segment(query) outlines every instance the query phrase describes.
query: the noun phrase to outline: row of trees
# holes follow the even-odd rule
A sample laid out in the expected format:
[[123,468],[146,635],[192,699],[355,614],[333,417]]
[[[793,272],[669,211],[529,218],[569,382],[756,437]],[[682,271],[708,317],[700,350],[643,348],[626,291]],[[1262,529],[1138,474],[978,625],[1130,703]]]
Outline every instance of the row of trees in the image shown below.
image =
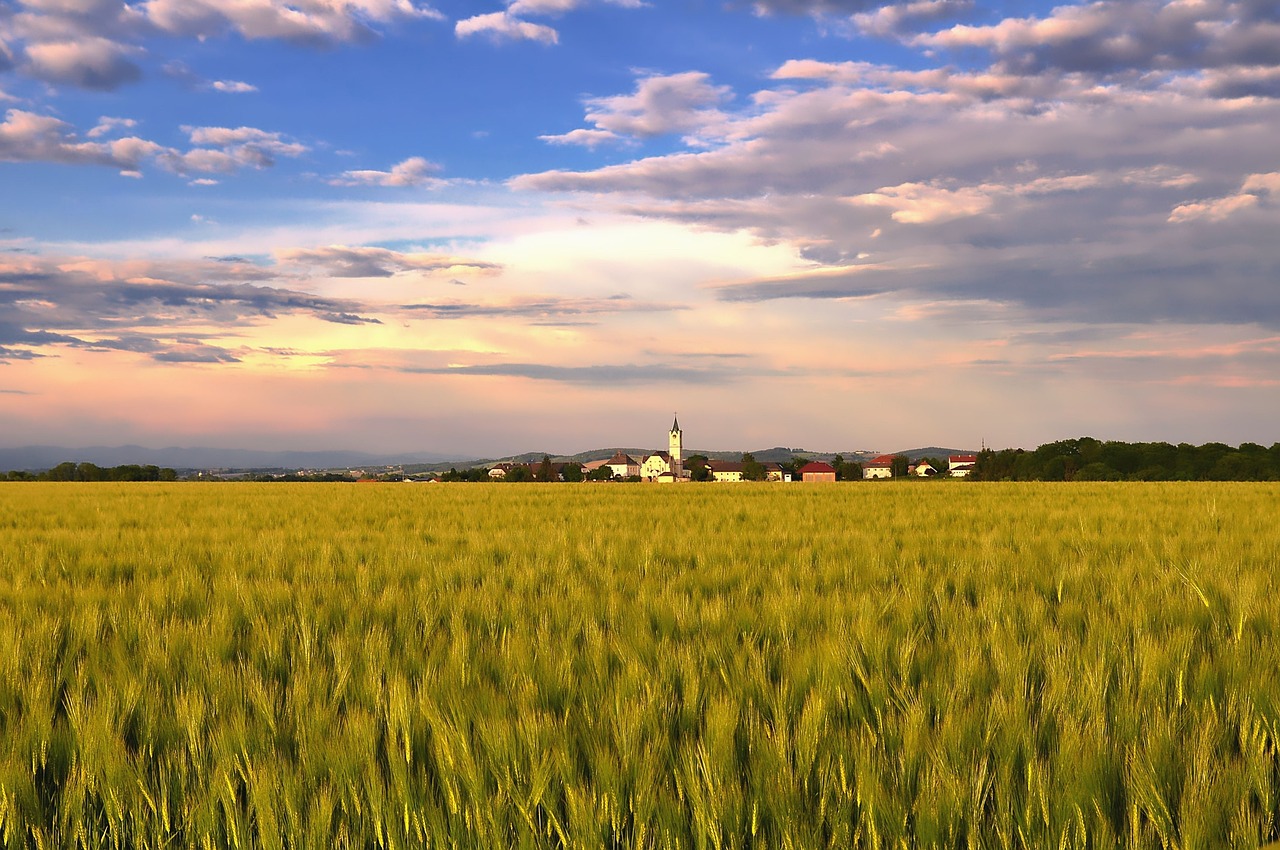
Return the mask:
[[1237,449],[1222,443],[1191,444],[1105,442],[1089,437],[1047,443],[1030,452],[1021,449],[985,450],[979,454],[972,478],[985,481],[1012,480],[1074,481],[1107,480],[1164,480],[1213,481],[1280,480],[1280,442],[1267,448],[1255,443],[1243,443]]
[[36,473],[20,470],[9,471],[6,476],[8,481],[174,481],[177,477],[174,469],[155,466],[130,464],[104,468],[91,463],[64,462],[46,471]]

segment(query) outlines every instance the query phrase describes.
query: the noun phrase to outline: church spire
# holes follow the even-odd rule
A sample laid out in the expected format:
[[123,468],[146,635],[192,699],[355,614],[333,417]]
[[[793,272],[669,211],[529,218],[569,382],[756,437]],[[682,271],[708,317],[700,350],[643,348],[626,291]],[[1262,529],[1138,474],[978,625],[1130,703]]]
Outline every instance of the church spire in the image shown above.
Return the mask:
[[681,430],[679,426],[678,419],[678,413],[673,420],[673,425],[671,429],[673,433],[679,432]]

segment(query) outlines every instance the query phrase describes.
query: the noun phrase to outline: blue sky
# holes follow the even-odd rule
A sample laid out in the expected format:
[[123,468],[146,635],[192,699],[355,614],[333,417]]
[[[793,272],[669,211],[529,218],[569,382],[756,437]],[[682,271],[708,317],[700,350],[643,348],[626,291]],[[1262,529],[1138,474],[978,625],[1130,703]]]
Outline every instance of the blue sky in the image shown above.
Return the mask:
[[777,445],[894,450],[912,445],[1028,445],[1080,434],[1127,440],[1273,442],[1280,395],[1280,254],[1275,238],[1280,187],[1280,3],[1275,0],[1104,0],[1092,3],[812,0],[681,4],[547,0],[429,5],[411,0],[0,0],[0,439],[9,445],[115,443],[455,451],[488,454],[659,442],[671,410],[679,410],[691,444],[717,449]]

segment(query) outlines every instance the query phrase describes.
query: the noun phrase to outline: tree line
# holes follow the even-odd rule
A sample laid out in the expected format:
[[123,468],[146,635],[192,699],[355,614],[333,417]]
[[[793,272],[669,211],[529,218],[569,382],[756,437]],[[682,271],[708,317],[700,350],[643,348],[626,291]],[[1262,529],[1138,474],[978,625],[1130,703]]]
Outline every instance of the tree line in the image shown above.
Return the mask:
[[143,465],[131,464],[109,467],[100,467],[92,463],[84,462],[78,463],[67,461],[42,472],[35,473],[22,470],[9,471],[6,476],[9,481],[79,481],[86,482],[109,481],[125,482],[140,481],[173,481],[177,479],[176,471],[171,468],[163,468],[153,465]]
[[1196,446],[1188,443],[1171,444],[1166,442],[1130,443],[1082,437],[1045,444],[1031,451],[1021,449],[985,450],[979,453],[971,479],[983,481],[1267,481],[1280,480],[1280,442],[1267,448],[1255,443],[1244,442],[1237,448],[1214,442]]

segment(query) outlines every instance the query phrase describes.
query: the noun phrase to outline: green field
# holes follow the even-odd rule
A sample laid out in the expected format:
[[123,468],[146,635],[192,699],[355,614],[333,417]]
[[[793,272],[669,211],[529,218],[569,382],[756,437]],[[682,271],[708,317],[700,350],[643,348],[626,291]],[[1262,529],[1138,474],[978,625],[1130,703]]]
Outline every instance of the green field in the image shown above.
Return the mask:
[[1253,848],[1280,835],[1280,484],[996,484],[870,485],[400,485],[0,484],[0,844],[9,847],[815,848],[820,847]]

